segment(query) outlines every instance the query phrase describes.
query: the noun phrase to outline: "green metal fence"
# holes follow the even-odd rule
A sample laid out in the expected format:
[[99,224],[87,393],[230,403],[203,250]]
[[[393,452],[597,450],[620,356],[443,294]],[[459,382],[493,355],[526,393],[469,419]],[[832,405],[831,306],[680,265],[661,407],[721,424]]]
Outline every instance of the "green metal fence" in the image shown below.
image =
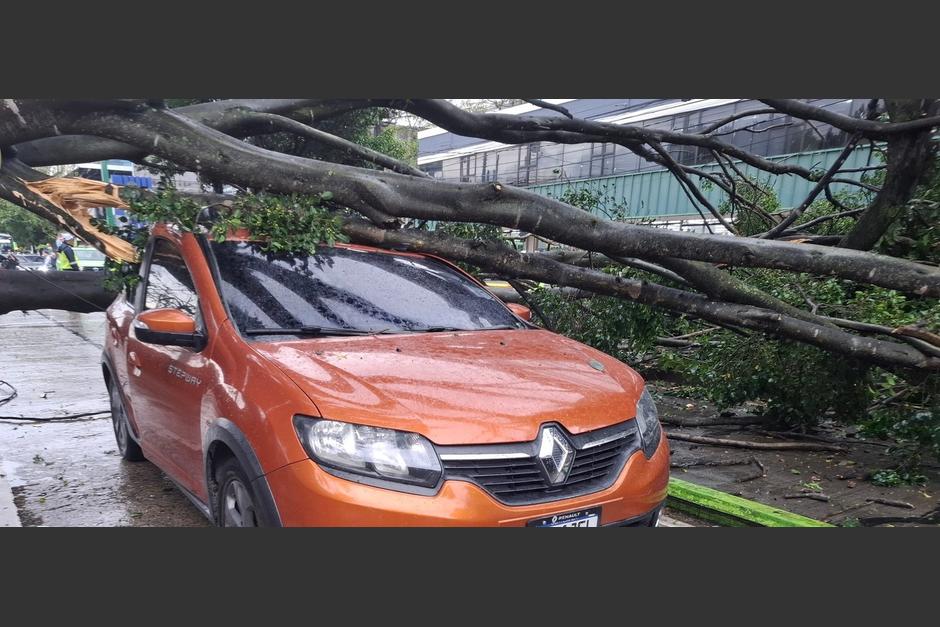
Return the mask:
[[[601,209],[612,210],[623,204],[629,217],[659,217],[697,215],[695,207],[682,190],[676,178],[667,170],[652,171],[530,186],[529,189],[543,195],[559,198],[569,189],[594,191],[602,197]],[[770,175],[750,166],[736,163],[739,169],[752,179],[767,183],[774,188],[780,200],[781,208],[788,208],[799,204],[813,187],[813,183],[795,175]],[[771,161],[799,165],[805,168],[826,170],[834,163],[842,149],[835,149],[770,157]],[[880,163],[867,146],[856,149],[844,164],[843,169],[859,168]],[[727,193],[713,186],[703,194],[716,207],[727,199]],[[714,163],[697,166],[703,171],[721,173],[721,167]],[[858,187],[844,184],[831,185],[832,192]],[[862,172],[852,172],[839,177],[858,180]],[[703,180],[691,174],[692,181],[698,183]]]

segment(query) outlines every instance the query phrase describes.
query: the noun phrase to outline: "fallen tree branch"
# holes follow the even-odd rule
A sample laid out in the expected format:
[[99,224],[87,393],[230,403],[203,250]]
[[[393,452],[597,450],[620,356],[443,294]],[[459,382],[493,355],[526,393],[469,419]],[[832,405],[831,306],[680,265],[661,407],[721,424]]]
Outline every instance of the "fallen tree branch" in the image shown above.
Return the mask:
[[864,211],[865,208],[851,209],[819,217],[781,232],[781,235],[794,235],[809,228],[813,227],[825,222],[841,218],[855,216]]
[[824,494],[814,493],[806,492],[808,493],[789,494],[783,495],[783,499],[810,499],[819,501],[824,502],[830,502],[830,497]]
[[[254,128],[244,115],[251,113],[274,113],[294,115],[301,111],[309,123],[316,119],[324,119],[349,109],[349,105],[339,101],[335,102],[305,99],[231,99],[185,106],[173,109],[175,113],[186,116],[200,123],[235,137],[263,134],[265,130]],[[91,162],[107,159],[141,160],[149,153],[137,146],[106,138],[79,134],[71,135],[53,135],[22,143],[16,143],[14,147],[18,159],[29,166],[36,167],[65,164]]]
[[699,466],[712,467],[721,467],[741,465],[756,465],[759,469],[758,473],[738,480],[741,483],[746,482],[765,477],[766,473],[765,466],[754,456],[745,459],[731,460],[698,460],[690,462],[680,463],[670,463],[670,468],[679,469],[686,469]]
[[[582,249],[594,250],[613,256],[674,257],[752,267],[764,267],[835,276],[927,296],[940,296],[940,270],[885,256],[857,251],[821,248],[769,240],[682,233],[605,220],[537,193],[498,184],[457,184],[423,180],[390,172],[377,172],[294,157],[258,148],[217,132],[173,112],[148,108],[131,111],[98,111],[87,117],[70,110],[57,112],[55,118],[64,132],[100,135],[140,146],[166,159],[217,179],[232,181],[250,187],[286,193],[315,193],[332,190],[335,202],[354,209],[370,206],[395,217],[486,223],[526,231]],[[159,142],[159,137],[174,136],[177,142]]]
[[872,497],[865,500],[869,502],[881,504],[899,508],[912,510],[916,508],[913,504],[906,502],[897,500],[887,499],[879,497]]
[[657,275],[682,285],[689,285],[688,281],[674,272],[655,264],[643,260],[630,257],[608,257],[602,254],[598,254],[583,250],[574,250],[558,249],[547,251],[539,251],[540,254],[560,262],[578,266],[595,268],[599,265],[609,265],[618,264],[630,267]]
[[[679,165],[658,142],[651,142],[650,145],[654,151],[658,153],[663,162],[666,166],[686,189],[694,196],[693,205],[695,200],[706,208],[712,215],[726,230],[735,235],[739,235],[737,229],[729,222],[721,214],[707,199],[698,187],[694,185]],[[705,221],[705,215],[701,216]]]
[[632,150],[642,144],[653,142],[697,146],[730,155],[756,168],[776,174],[792,174],[811,179],[812,173],[809,169],[790,163],[774,162],[708,135],[700,133],[687,133],[634,125],[621,125],[582,119],[552,118],[494,113],[478,114],[465,111],[444,100],[413,99],[409,100],[374,100],[367,104],[398,109],[423,118],[455,134],[480,138],[510,144],[529,143],[535,141],[548,141],[570,144],[597,142],[617,143]]
[[424,178],[431,178],[427,173],[411,165],[374,150],[312,127],[287,117],[270,113],[253,112],[245,114],[246,121],[269,125],[272,131],[279,130],[306,137],[323,144],[342,150],[359,157],[366,161],[402,174]]
[[756,429],[749,431],[770,437],[793,438],[838,444],[861,445],[866,445],[887,448],[894,446],[888,443],[868,440],[833,437],[802,433],[792,431],[774,432]]
[[820,443],[792,442],[753,442],[712,437],[681,434],[667,433],[669,439],[707,445],[760,450],[793,450],[822,451],[845,452],[843,447]]
[[743,459],[725,460],[696,460],[689,462],[670,462],[670,468],[679,469],[684,469],[703,466],[706,467],[721,467],[741,465],[751,465],[757,460],[753,457]]
[[850,140],[833,164],[818,181],[811,191],[798,207],[794,208],[785,218],[770,230],[757,237],[772,239],[783,233],[783,231],[799,218],[812,203],[820,193],[827,189],[830,181],[835,182],[834,176],[852,153],[861,137],[856,133]]
[[939,348],[940,348],[940,336],[916,325],[907,325],[895,328],[892,332],[893,335],[903,336],[915,338]]
[[873,526],[882,524],[901,523],[911,523],[932,524],[930,525],[940,524],[940,509],[935,509],[921,516],[903,517],[868,517],[859,519],[860,523],[867,526]]
[[851,117],[795,100],[789,99],[760,99],[778,111],[787,113],[795,117],[823,122],[832,126],[851,133],[859,133],[865,137],[880,140],[887,140],[893,135],[903,134],[921,130],[928,130],[933,127],[940,125],[940,116],[933,116],[905,122],[897,122],[885,123]]
[[559,113],[570,119],[574,119],[574,116],[564,107],[539,99],[525,99],[523,100],[540,108],[554,111]]
[[517,280],[507,280],[510,285],[519,295],[524,302],[539,318],[546,329],[550,331],[555,331],[555,324],[550,320],[536,301],[529,296],[528,289]]
[[724,126],[736,120],[746,117],[778,113],[777,109],[769,108],[759,108],[750,110],[741,111],[718,120],[699,132],[705,136]]
[[636,281],[593,270],[562,264],[540,255],[519,252],[493,241],[469,242],[437,233],[407,229],[391,231],[378,228],[362,220],[348,219],[343,226],[343,231],[356,242],[436,254],[452,260],[467,262],[496,274],[585,289],[598,294],[623,298],[692,315],[719,325],[765,331],[877,363],[898,365],[902,363],[921,368],[940,368],[940,359],[929,358],[909,346],[852,335],[833,327],[822,326],[752,306],[718,302],[696,294],[643,281]]
[[745,415],[743,416],[720,416],[710,417],[692,416],[688,417],[676,416],[660,416],[660,421],[664,424],[686,427],[732,426],[764,424],[769,420],[765,417],[753,415]]
[[85,313],[102,311],[108,307],[114,299],[115,294],[106,291],[103,285],[103,273],[65,271],[27,272],[16,270],[0,270],[0,315],[18,310],[55,309]]
[[925,354],[932,355],[936,357],[940,357],[940,347],[926,341],[914,335],[899,333],[897,328],[890,327],[871,323],[865,323],[839,318],[824,316],[820,316],[822,319],[830,321],[838,326],[858,331],[862,333],[866,333],[878,335],[886,335],[895,337],[910,344]]
[[865,501],[856,503],[846,508],[831,514],[822,519],[825,522],[829,522],[833,521],[838,517],[852,511],[871,506],[872,503]]

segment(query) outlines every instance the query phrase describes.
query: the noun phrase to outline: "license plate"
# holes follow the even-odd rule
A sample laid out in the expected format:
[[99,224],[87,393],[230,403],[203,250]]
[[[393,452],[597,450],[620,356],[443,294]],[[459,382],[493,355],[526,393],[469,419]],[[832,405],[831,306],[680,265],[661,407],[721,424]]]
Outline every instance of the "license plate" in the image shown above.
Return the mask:
[[600,518],[601,507],[593,507],[593,508],[553,515],[542,518],[529,521],[526,526],[533,527],[598,527]]

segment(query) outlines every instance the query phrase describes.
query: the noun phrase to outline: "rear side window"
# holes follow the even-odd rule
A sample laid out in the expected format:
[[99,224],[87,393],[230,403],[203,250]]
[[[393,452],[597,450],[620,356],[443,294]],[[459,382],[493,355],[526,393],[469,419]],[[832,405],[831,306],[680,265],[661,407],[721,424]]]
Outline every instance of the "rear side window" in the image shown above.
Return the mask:
[[172,243],[163,239],[156,239],[150,264],[145,296],[145,309],[168,308],[179,309],[197,318],[199,314],[198,296],[190,273],[181,255]]

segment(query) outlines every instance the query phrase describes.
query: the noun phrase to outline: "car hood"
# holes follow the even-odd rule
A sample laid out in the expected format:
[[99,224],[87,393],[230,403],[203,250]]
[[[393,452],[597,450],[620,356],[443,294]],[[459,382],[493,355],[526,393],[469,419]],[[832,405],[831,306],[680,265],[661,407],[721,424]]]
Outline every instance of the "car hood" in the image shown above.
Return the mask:
[[542,423],[558,422],[574,435],[632,418],[644,382],[635,372],[617,360],[567,338],[541,330],[488,331],[453,332],[321,338],[272,343],[253,342],[251,346],[285,372],[314,402],[323,417],[421,433],[437,444],[462,444],[527,441],[535,438]]

